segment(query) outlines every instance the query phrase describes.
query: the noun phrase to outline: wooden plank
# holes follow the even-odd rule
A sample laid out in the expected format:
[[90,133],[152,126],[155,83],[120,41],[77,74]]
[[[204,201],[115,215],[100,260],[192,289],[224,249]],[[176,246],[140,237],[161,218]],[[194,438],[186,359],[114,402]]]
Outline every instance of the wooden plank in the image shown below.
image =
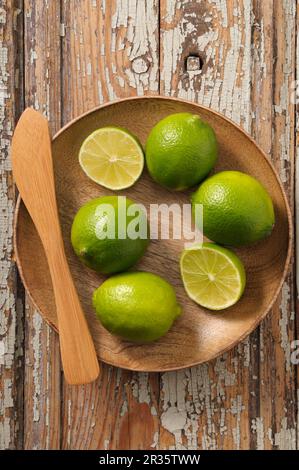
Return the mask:
[[[288,91],[294,78],[295,66],[295,2],[267,2],[255,1],[254,6],[255,25],[254,38],[254,59],[253,102],[255,109],[253,124],[253,135],[273,161],[279,173],[289,198],[291,207],[293,210],[294,176],[294,140],[292,130],[294,126],[294,109],[290,101],[291,95]],[[260,397],[259,413],[256,417],[252,416],[252,428],[257,437],[257,449],[292,449],[296,447],[296,388],[294,367],[291,363],[291,344],[295,336],[294,307],[293,269],[284,284],[279,300],[273,308],[272,314],[262,323],[260,330],[260,367],[259,371]],[[279,50],[285,53],[276,55]]]
[[[291,134],[294,119],[291,105],[288,101],[287,90],[293,77],[294,61],[294,1],[274,2],[229,1],[213,2],[161,0],[162,35],[161,42],[162,93],[194,100],[218,110],[253,133],[268,153],[273,152],[273,159],[291,198],[293,183],[293,140]],[[281,298],[273,310],[273,315],[263,323],[260,336],[257,331],[237,348],[213,363],[180,373],[165,374],[162,378],[161,419],[164,430],[161,436],[163,446],[237,449],[258,448],[293,448],[296,444],[294,432],[295,414],[295,397],[294,370],[290,362],[290,342],[294,338],[293,303],[293,279],[291,275],[284,285]],[[187,55],[201,56],[202,70],[184,70]],[[272,104],[276,105],[274,114],[275,134],[272,130]],[[255,45],[253,57],[251,53],[251,44]],[[286,53],[275,56],[278,50]],[[275,70],[271,63],[276,58]],[[251,85],[253,90],[251,106]],[[252,37],[252,25],[255,29]]]
[[[290,360],[291,342],[294,337],[293,273],[290,274],[273,313],[252,336],[235,350],[210,364],[180,372],[161,375],[161,399],[157,374],[134,374],[104,366],[102,377],[95,385],[76,389],[64,385],[62,444],[64,448],[229,448],[294,448],[296,444],[296,391],[295,372]],[[273,159],[289,194],[292,204],[294,165],[293,137],[294,115],[289,91],[294,77],[295,2],[291,0],[263,2],[259,0],[234,2],[226,1],[214,2],[161,0],[161,31],[162,93],[183,96],[220,110],[249,130]],[[64,122],[100,102],[120,97],[158,91],[158,2],[132,2],[72,0],[63,4],[63,67]],[[57,340],[30,305],[26,318],[25,448],[59,448],[60,367]],[[58,2],[25,0],[27,85],[26,101],[50,113],[52,126],[59,127],[60,70],[58,37],[60,25]],[[22,383],[20,353],[19,315],[17,328],[15,321],[15,309],[5,282],[0,288],[10,310],[3,309],[5,323],[1,317],[0,341],[5,343],[4,368],[2,362],[0,393],[0,447],[20,447],[22,443]],[[12,17],[0,11],[0,91],[4,91],[5,115],[0,113],[0,124],[10,138],[10,127],[16,113],[11,98],[5,95],[14,90],[17,107],[22,93],[12,89],[13,78],[19,67],[12,67],[14,55],[6,55],[7,46],[11,46]],[[8,286],[10,293],[15,293],[15,273],[9,267],[11,244],[8,230],[5,234],[1,271],[9,278]],[[2,138],[1,184],[12,202],[14,196],[6,159],[8,143]],[[184,71],[186,55],[201,52],[203,71]],[[17,15],[16,2],[1,0],[6,11],[14,11],[20,39],[22,15]],[[43,44],[51,44],[55,53],[43,54]],[[6,212],[5,221],[11,228],[11,214]],[[14,322],[7,323],[8,313]]]
[[[42,319],[27,297],[26,307],[25,358],[25,382],[24,399],[25,403],[24,418],[24,448],[29,449],[56,449],[60,447],[60,377],[61,371],[58,338],[56,334]],[[60,85],[60,1],[56,0],[49,2],[45,0],[25,0],[24,4],[25,12],[25,62],[26,66],[25,83],[25,96],[26,106],[32,106],[47,116],[50,122],[53,133],[59,129],[61,116],[60,109],[61,90]]]
[[[248,1],[233,2],[227,1],[217,2],[185,1],[179,2],[161,0],[161,93],[173,96],[177,96],[198,102],[219,111],[243,126],[247,131],[250,127],[250,71],[251,49],[251,7]],[[250,429],[248,417],[248,404],[251,399],[249,385],[251,343],[247,339],[235,349],[213,362],[181,372],[163,375],[161,401],[163,436],[163,447],[218,449],[248,449],[250,445]],[[196,70],[186,70],[186,60],[189,55],[193,56],[200,55],[202,67]]]
[[0,271],[1,275],[0,286],[0,449],[18,449],[22,447],[23,429],[23,362],[22,358],[23,338],[23,291],[17,289],[17,275],[15,265],[13,261],[12,244],[13,216],[15,197],[15,191],[12,179],[9,157],[10,142],[15,122],[22,108],[23,98],[22,51],[23,34],[22,21],[23,23],[22,1],[14,0],[2,0],[0,4],[0,131],[1,135],[0,144],[1,151],[0,158],[0,196],[1,204],[0,211],[1,215],[0,222],[1,229],[0,244]]
[[[63,42],[63,121],[65,122],[100,103],[118,98],[140,94],[157,93],[159,84],[158,69],[158,0],[141,1],[70,0],[63,2],[63,28],[65,35]],[[157,445],[158,439],[158,431],[157,402],[159,394],[159,383],[157,374],[136,374],[119,370],[103,365],[101,376],[97,382],[91,385],[75,388],[63,385],[63,432],[62,447],[69,449],[134,449],[138,448],[147,449]]]

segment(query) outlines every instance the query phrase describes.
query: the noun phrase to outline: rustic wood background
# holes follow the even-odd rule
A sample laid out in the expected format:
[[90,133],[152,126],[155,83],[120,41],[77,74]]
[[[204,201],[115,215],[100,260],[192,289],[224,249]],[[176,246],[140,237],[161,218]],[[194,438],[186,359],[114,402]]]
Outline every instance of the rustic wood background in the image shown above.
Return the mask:
[[49,117],[53,133],[74,117],[98,104],[122,97],[146,94],[160,94],[186,98],[217,110],[239,123],[257,140],[276,165],[294,211],[296,114],[292,96],[293,85],[299,65],[296,42],[296,20],[298,16],[296,0],[0,0],[0,129],[1,133],[0,186],[0,219],[1,227],[0,250],[0,448],[57,449],[296,449],[298,437],[298,370],[291,362],[292,342],[296,337],[296,303],[295,272],[292,268],[272,313],[252,335],[235,349],[211,363],[179,372],[159,374],[132,373],[103,365],[102,377],[92,385],[73,388],[65,384],[61,371],[57,335],[46,325],[27,299],[19,280],[13,259],[12,229],[15,195],[9,159],[9,146],[15,122],[25,106],[33,106]]

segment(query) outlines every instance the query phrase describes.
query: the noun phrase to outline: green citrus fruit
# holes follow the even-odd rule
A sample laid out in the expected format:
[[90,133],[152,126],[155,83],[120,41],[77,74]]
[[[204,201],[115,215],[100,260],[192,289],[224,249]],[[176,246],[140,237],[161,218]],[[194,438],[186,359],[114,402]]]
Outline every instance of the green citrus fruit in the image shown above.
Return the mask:
[[188,249],[183,252],[180,261],[181,273],[185,289],[191,299],[206,308],[213,310],[222,310],[235,304],[240,298],[244,291],[246,282],[246,276],[244,267],[240,259],[232,251],[212,243],[205,243],[199,246],[194,246]]
[[254,178],[246,174],[236,171],[226,171],[215,174],[202,183],[199,188],[192,196],[193,210],[195,209],[195,204],[203,204],[203,232],[210,239],[218,243],[226,245],[239,246],[251,244],[268,236],[272,231],[275,221],[274,209],[271,198],[261,183]]
[[[147,218],[145,212],[140,211],[139,223],[135,215],[128,215],[126,209],[133,205],[133,201],[127,198],[114,196],[106,196],[99,198],[93,199],[80,208],[74,219],[71,232],[71,241],[75,252],[82,262],[95,271],[108,274],[124,271],[133,266],[140,258],[144,253],[148,245],[147,232]],[[134,220],[143,227],[138,234],[138,226],[135,231],[136,224]],[[122,206],[123,205],[124,210],[120,211],[125,217],[119,217],[119,210]],[[128,231],[131,229],[133,233],[133,237],[128,236]]]
[[93,304],[96,310],[97,316],[105,328],[112,333],[126,340],[142,343],[154,341],[166,334],[172,325],[174,321],[181,313],[181,308],[177,303],[175,291],[169,283],[157,275],[145,272],[129,272],[110,277],[94,292],[93,299]]
[[141,174],[144,166],[144,156],[142,148],[136,137],[126,130],[121,128],[109,126],[96,130],[86,138],[81,147],[79,155],[79,161],[83,170],[92,180],[105,187],[114,190],[118,190],[130,187],[137,181]]
[[217,143],[215,134],[211,126],[201,119],[200,116],[187,113],[180,113],[170,115],[159,122],[151,131],[146,144],[146,161],[149,172],[155,181],[168,188],[176,190],[183,190],[193,186],[203,180],[212,169],[217,159]]

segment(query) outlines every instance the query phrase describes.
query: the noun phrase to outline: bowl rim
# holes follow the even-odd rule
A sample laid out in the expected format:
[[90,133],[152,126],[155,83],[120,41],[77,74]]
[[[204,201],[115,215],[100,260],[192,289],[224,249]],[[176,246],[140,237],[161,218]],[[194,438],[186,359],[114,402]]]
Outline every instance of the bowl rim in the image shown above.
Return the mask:
[[[239,125],[219,112],[206,106],[182,98],[151,94],[151,95],[128,97],[114,100],[96,106],[72,119],[56,132],[52,138],[52,143],[62,134],[68,129],[79,121],[87,116],[97,112],[102,109],[108,107],[121,103],[133,101],[152,100],[174,101],[188,105],[191,105],[211,113],[222,119],[235,128],[249,140],[258,150],[263,156],[270,169],[274,174],[279,185],[282,194],[286,209],[288,224],[288,249],[283,271],[280,282],[275,292],[271,301],[261,316],[256,319],[251,327],[246,330],[238,339],[230,342],[227,347],[223,348],[218,352],[205,361],[196,361],[186,365],[175,367],[167,367],[156,369],[148,369],[132,367],[125,367],[112,361],[111,362],[97,358],[110,366],[119,367],[126,370],[138,372],[167,372],[187,369],[202,364],[209,363],[232,349],[250,335],[265,318],[272,308],[277,299],[287,275],[289,268],[293,249],[294,233],[292,215],[288,199],[278,172],[263,149],[259,146],[252,136]],[[21,280],[28,296],[33,305],[43,318],[44,321],[59,334],[59,331],[53,323],[45,317],[35,300],[28,285],[21,261],[18,248],[18,224],[21,205],[22,200],[20,194],[18,194],[14,212],[13,225],[13,258],[16,262],[19,272]]]

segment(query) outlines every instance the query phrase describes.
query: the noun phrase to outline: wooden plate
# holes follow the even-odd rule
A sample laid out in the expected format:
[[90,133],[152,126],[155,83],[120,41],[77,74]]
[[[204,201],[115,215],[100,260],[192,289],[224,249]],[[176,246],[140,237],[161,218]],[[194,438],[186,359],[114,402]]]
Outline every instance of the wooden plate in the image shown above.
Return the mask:
[[[204,107],[180,100],[158,97],[144,97],[124,100],[102,106],[74,120],[60,131],[53,139],[53,154],[58,204],[68,261],[90,326],[99,358],[108,364],[139,371],[163,371],[187,367],[208,361],[231,348],[250,333],[265,316],[276,299],[285,276],[290,258],[292,231],[290,210],[281,184],[273,167],[263,152],[245,132],[224,117]],[[245,294],[237,305],[221,313],[212,313],[198,306],[187,297],[180,278],[178,260],[184,241],[153,241],[137,268],[154,272],[166,278],[175,288],[184,313],[165,337],[151,345],[137,345],[119,340],[108,333],[96,319],[91,303],[92,292],[102,283],[103,278],[82,265],[73,253],[70,243],[70,231],[73,218],[79,207],[89,199],[112,193],[89,180],[78,165],[79,148],[86,136],[99,127],[111,124],[128,128],[144,142],[150,130],[157,121],[169,114],[186,111],[199,114],[212,125],[216,132],[220,147],[220,155],[216,170],[235,169],[248,173],[260,180],[268,190],[274,202],[276,215],[276,225],[271,237],[252,247],[236,250],[245,263],[248,279]],[[23,203],[18,200],[15,223],[15,248],[18,266],[25,286],[34,303],[49,324],[57,330],[57,322],[54,300],[49,271],[41,242]],[[155,203],[188,202],[190,196],[186,193],[175,193],[162,188],[152,181],[145,171],[141,179],[132,188],[121,193],[143,204]]]

